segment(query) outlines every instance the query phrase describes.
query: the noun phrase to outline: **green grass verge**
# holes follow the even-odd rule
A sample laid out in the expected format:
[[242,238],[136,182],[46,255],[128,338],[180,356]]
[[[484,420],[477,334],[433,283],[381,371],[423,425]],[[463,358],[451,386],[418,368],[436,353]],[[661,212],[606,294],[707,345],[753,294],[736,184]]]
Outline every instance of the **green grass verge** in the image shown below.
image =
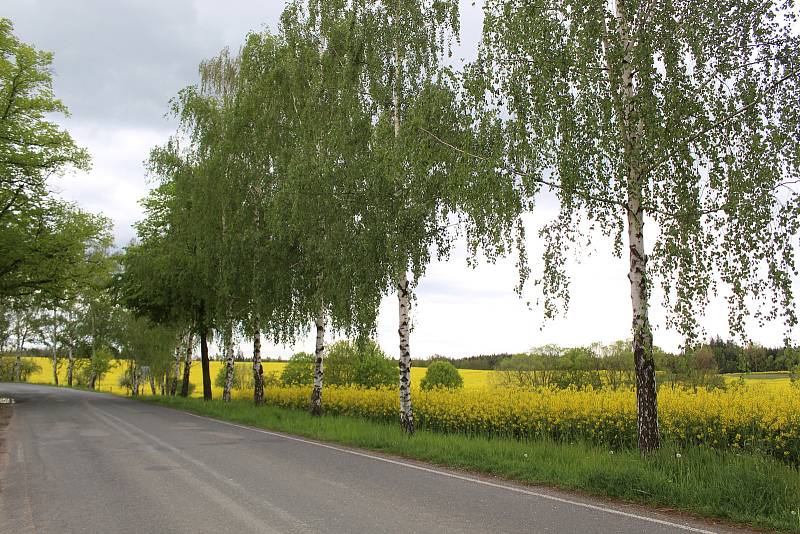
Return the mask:
[[658,452],[643,458],[637,451],[613,451],[583,444],[566,444],[543,441],[522,441],[420,431],[410,438],[395,426],[350,417],[332,416],[313,418],[305,412],[267,406],[257,408],[249,401],[222,402],[166,397],[142,397],[145,401],[233,422],[417,459],[453,468],[464,469],[534,484],[541,484],[639,503],[676,509],[703,517],[718,518],[772,530],[800,532],[800,474],[797,469],[763,456],[717,452],[709,449],[695,448],[679,450],[667,445]]

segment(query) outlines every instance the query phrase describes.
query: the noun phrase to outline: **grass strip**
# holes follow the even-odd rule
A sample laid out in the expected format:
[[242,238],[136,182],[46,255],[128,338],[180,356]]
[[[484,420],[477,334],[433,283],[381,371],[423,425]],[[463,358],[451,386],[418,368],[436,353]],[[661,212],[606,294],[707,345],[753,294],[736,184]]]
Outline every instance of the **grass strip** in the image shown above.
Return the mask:
[[523,482],[579,491],[626,501],[675,509],[703,517],[723,519],[775,531],[800,532],[800,474],[797,469],[765,456],[718,451],[697,447],[678,449],[667,443],[660,451],[644,457],[636,451],[627,450],[615,451],[581,443],[557,443],[550,441],[530,441],[419,431],[409,438],[398,426],[345,416],[323,416],[316,419],[303,411],[267,406],[255,407],[251,401],[237,400],[228,402],[155,396],[141,398],[152,403],[251,426],[378,451],[429,462],[448,467],[473,471]]

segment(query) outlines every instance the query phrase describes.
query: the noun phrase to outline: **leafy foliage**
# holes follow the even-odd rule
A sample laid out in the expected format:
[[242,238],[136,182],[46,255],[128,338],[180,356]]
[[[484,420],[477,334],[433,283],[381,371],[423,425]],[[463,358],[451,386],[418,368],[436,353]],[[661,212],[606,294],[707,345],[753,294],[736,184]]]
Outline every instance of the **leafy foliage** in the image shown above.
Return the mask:
[[284,368],[281,374],[280,380],[283,385],[290,386],[308,385],[312,384],[313,380],[314,355],[306,352],[298,352],[291,357]]
[[[10,382],[15,380],[16,356],[0,356],[0,382]],[[20,381],[27,381],[30,375],[41,371],[41,367],[36,362],[26,358],[21,360],[18,374]]]
[[365,388],[378,388],[384,386],[396,386],[398,381],[398,374],[396,364],[384,354],[378,345],[373,340],[363,340],[359,342],[340,341],[333,344],[329,347],[325,363],[326,367],[326,381],[329,385],[342,386],[355,386]]
[[[244,364],[238,363],[234,365],[232,388],[240,391],[251,390],[253,387],[254,378],[252,368],[249,364]],[[226,378],[226,366],[221,366],[218,371],[214,381],[214,386],[221,388],[225,388]]]
[[21,42],[12,34],[13,28],[9,19],[0,18],[0,248],[4,251],[0,258],[0,296],[6,298],[39,293],[52,300],[60,299],[83,280],[92,265],[86,263],[87,250],[95,241],[107,239],[109,223],[106,219],[88,214],[50,194],[47,179],[71,169],[88,170],[89,158],[85,150],[77,147],[69,134],[49,120],[54,115],[67,115],[67,108],[54,95],[52,87],[52,55]]
[[448,361],[438,360],[431,363],[428,367],[426,373],[421,382],[421,389],[426,390],[433,389],[438,387],[451,389],[455,389],[463,387],[463,379],[454,365]]

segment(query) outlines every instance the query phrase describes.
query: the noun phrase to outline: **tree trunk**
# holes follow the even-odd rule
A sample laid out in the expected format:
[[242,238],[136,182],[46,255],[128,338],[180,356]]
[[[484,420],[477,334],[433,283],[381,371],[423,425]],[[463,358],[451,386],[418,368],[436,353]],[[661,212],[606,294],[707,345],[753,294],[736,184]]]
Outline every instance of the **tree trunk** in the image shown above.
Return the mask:
[[[410,325],[409,316],[410,312],[409,283],[405,265],[403,271],[398,277],[397,286],[398,291],[399,323],[398,331],[400,352],[399,361],[399,376],[400,418],[401,427],[410,435],[414,433],[414,425],[410,386],[410,370],[411,366],[410,343]],[[401,131],[400,104],[401,97],[400,93],[402,82],[402,75],[399,48],[396,42],[394,47],[395,77],[393,85],[393,118],[395,139],[399,138]]]
[[174,363],[173,376],[170,385],[169,392],[170,396],[175,396],[177,392],[177,385],[179,380],[180,374],[180,363],[181,347],[179,342],[175,349]]
[[138,380],[138,372],[135,365],[135,361],[131,361],[129,368],[130,375],[131,379],[131,386],[132,396],[138,396],[138,389],[139,385]]
[[414,434],[414,423],[410,387],[410,373],[411,365],[410,342],[410,305],[409,282],[406,271],[402,273],[397,282],[399,311],[399,326],[398,330],[400,355],[399,360],[399,386],[400,408],[400,420],[402,428],[409,434]]
[[21,366],[22,368],[21,354],[17,353],[14,365],[13,372],[13,381],[17,382],[21,381]]
[[151,393],[154,397],[156,395],[156,391],[155,378],[152,371],[148,371],[149,378],[149,382],[151,389]]
[[320,416],[322,412],[322,408],[321,404],[322,400],[323,374],[323,363],[325,346],[324,345],[324,337],[326,325],[325,312],[324,307],[320,310],[315,322],[316,326],[315,358],[313,376],[313,386],[309,410],[312,415],[316,416]]
[[59,385],[58,372],[57,344],[58,333],[57,320],[57,312],[53,309],[52,316],[53,323],[52,326],[52,359],[53,383],[56,387]]
[[[90,375],[89,385],[88,383],[89,388],[93,390],[95,389],[95,385],[97,378],[96,371],[93,369]],[[94,366],[95,362],[96,352],[96,348],[94,344],[94,338],[92,342],[91,361],[91,365]],[[94,317],[92,314],[92,321],[93,333],[94,331]]]
[[263,367],[261,363],[261,347],[260,330],[257,323],[253,339],[253,363],[254,385],[254,402],[257,406],[263,404],[264,383],[263,382]]
[[647,452],[660,448],[660,439],[658,425],[657,394],[652,333],[649,320],[649,291],[646,268],[647,260],[644,241],[644,216],[642,204],[645,181],[641,159],[643,128],[642,120],[635,106],[635,95],[632,50],[632,40],[626,14],[626,7],[623,0],[618,0],[616,7],[617,24],[623,47],[621,78],[623,88],[620,93],[622,113],[621,124],[627,180],[627,214],[629,249],[629,274],[632,308],[633,347],[636,379],[638,443],[640,451]]
[[183,397],[188,397],[189,393],[190,377],[190,371],[192,362],[193,342],[193,334],[189,333],[187,337],[186,353],[185,357],[184,368],[181,391],[180,394]]
[[643,216],[640,199],[635,193],[629,196],[628,222],[630,267],[628,276],[630,281],[633,318],[632,324],[633,332],[633,347],[636,376],[638,442],[640,450],[644,452],[659,448],[660,440],[658,424],[657,389],[655,378],[655,365],[653,353],[653,338],[649,321],[648,294],[649,290],[646,277],[646,259],[643,234]]
[[52,358],[53,374],[53,382],[55,386],[59,386],[58,371],[58,364],[56,352],[56,350],[54,347],[53,352]]
[[68,356],[67,379],[67,385],[72,388],[73,382],[74,358],[73,356],[72,347],[68,347]]
[[207,327],[203,326],[201,330],[201,340],[200,338],[202,376],[203,388],[203,399],[207,401],[212,400],[212,394],[210,372],[210,367],[207,341],[208,333]]
[[231,329],[229,328],[224,337],[225,368],[226,368],[225,380],[223,392],[223,401],[228,402],[231,400],[231,392],[233,384],[234,372],[234,359],[233,336]]

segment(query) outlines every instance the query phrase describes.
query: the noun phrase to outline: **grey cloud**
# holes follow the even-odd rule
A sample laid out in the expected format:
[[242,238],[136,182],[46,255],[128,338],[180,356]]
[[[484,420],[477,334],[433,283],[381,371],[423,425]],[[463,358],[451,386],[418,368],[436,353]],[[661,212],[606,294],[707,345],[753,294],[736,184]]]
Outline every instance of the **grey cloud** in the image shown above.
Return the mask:
[[169,99],[180,89],[196,80],[198,63],[226,46],[237,47],[242,43],[247,32],[260,29],[265,24],[274,28],[284,4],[280,1],[255,2],[231,0],[224,2],[208,0],[127,0],[110,2],[106,0],[6,0],[3,16],[11,18],[18,36],[42,49],[54,52],[55,89],[57,94],[69,107],[76,122],[104,123],[125,126],[164,128]]

